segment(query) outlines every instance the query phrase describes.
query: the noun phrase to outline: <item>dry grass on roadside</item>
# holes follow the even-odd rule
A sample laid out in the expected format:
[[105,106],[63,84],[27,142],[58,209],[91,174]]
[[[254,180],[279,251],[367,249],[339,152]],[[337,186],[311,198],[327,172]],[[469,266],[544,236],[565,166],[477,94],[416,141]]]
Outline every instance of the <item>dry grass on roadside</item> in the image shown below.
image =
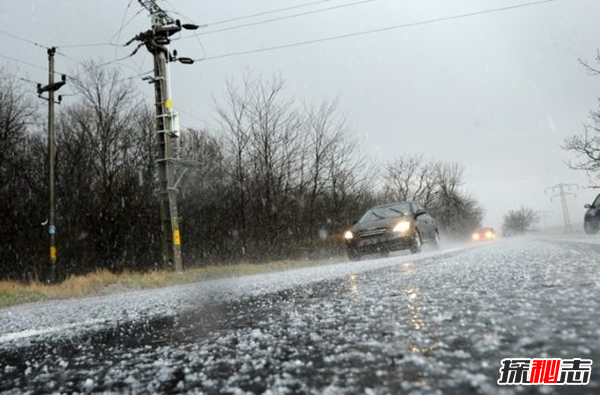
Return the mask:
[[288,260],[259,264],[244,263],[232,265],[215,265],[191,269],[181,273],[160,270],[144,273],[124,272],[118,275],[106,270],[99,271],[82,276],[72,276],[62,283],[55,285],[50,285],[39,282],[34,282],[27,284],[11,281],[0,281],[0,308],[24,303],[48,300],[77,298],[137,290],[150,289],[222,278],[227,278],[287,270],[304,267],[345,262],[345,257],[337,257],[327,260],[311,261],[307,260],[297,261]]

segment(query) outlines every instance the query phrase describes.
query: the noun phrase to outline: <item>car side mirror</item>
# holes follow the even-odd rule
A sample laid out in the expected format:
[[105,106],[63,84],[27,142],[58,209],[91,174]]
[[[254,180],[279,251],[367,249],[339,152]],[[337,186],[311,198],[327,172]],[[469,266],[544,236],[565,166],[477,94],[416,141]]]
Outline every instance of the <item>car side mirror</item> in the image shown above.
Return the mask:
[[585,204],[584,207],[586,209],[590,209],[591,207],[591,205],[589,204]]
[[420,209],[416,211],[414,215],[415,217],[416,218],[428,213],[425,210],[421,209]]

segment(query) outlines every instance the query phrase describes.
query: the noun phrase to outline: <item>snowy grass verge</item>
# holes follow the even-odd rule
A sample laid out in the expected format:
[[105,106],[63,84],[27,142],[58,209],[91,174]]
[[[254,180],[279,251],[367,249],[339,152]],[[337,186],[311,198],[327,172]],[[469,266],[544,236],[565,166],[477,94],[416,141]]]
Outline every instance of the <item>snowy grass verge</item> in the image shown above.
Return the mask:
[[160,270],[144,273],[124,272],[118,275],[107,270],[99,271],[82,276],[72,276],[60,284],[52,285],[36,281],[28,284],[12,281],[0,281],[0,308],[26,303],[50,300],[69,299],[148,289],[152,289],[211,280],[282,271],[313,266],[333,264],[347,261],[346,257],[340,256],[324,260],[286,260],[260,264],[253,264],[245,263],[230,265],[217,265],[190,269],[180,273]]

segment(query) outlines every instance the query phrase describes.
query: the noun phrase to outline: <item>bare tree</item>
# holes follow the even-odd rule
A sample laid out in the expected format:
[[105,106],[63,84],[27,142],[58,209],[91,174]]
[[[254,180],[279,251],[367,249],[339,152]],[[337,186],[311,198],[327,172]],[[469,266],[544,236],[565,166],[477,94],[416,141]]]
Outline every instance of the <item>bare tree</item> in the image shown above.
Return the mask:
[[222,135],[227,173],[231,181],[235,211],[237,216],[235,229],[240,229],[242,256],[251,249],[254,256],[283,256],[297,246],[318,242],[325,228],[347,221],[342,219],[350,206],[355,207],[356,193],[364,193],[365,185],[375,178],[365,176],[371,167],[359,152],[356,140],[352,137],[344,117],[339,114],[337,102],[325,101],[318,106],[300,105],[298,100],[286,94],[284,81],[278,76],[268,79],[247,75],[239,88],[234,88],[233,82],[228,83],[224,105],[217,105],[219,130]]
[[[584,126],[583,133],[569,136],[563,141],[562,148],[575,154],[576,159],[567,161],[567,165],[571,168],[577,170],[583,170],[591,174],[595,174],[597,178],[600,178],[599,169],[600,171],[600,109],[590,111],[590,117],[591,123]],[[596,66],[592,66],[587,60],[579,59],[579,61],[590,75],[595,76],[600,75],[600,69]],[[600,50],[598,50],[595,60],[596,64],[600,65]]]
[[[317,107],[304,106],[305,115],[305,146],[303,161],[307,168],[306,177],[307,181],[306,188],[307,212],[308,216],[307,221],[308,228],[313,232],[319,217],[320,212],[325,204],[321,201],[326,198],[327,187],[333,183],[332,172],[328,171],[328,166],[332,164],[336,151],[343,140],[349,134],[346,120],[338,115],[338,101],[324,101]],[[317,237],[317,233],[313,233],[309,236]]]
[[233,182],[232,186],[235,190],[236,201],[234,210],[237,214],[235,218],[234,231],[235,239],[239,238],[241,255],[245,256],[247,249],[247,184],[248,172],[247,168],[248,158],[247,148],[249,144],[250,126],[247,121],[248,101],[248,94],[250,82],[250,78],[247,74],[244,79],[244,86],[242,92],[235,88],[233,80],[229,80],[226,85],[225,104],[216,104],[216,109],[220,133],[224,138],[223,146],[232,164],[224,169],[229,170],[229,175]]
[[138,93],[133,88],[132,83],[121,79],[121,73],[116,69],[110,69],[98,66],[93,60],[86,64],[87,73],[80,77],[73,80],[74,89],[82,99],[76,104],[68,107],[66,114],[69,118],[68,123],[73,128],[75,133],[83,135],[89,139],[94,158],[93,169],[106,192],[110,194],[115,175],[129,165],[131,160],[135,160],[136,156],[132,155],[138,148],[136,141],[137,136],[131,131],[135,126],[136,114],[144,108]]
[[154,153],[155,147],[151,113],[144,105],[130,81],[123,80],[119,70],[99,66],[96,62],[91,61],[86,64],[86,72],[72,83],[79,100],[64,107],[60,115],[60,126],[57,134],[59,205],[59,210],[70,234],[72,242],[65,250],[71,251],[83,262],[92,267],[109,265],[116,270],[135,265],[134,250],[141,252],[138,241],[144,237],[153,238],[150,229],[156,210],[152,194],[154,186]]
[[413,156],[411,157],[398,157],[393,159],[385,166],[384,173],[384,194],[389,200],[398,201],[405,201],[410,200],[422,202],[426,207],[434,199],[437,180],[437,164],[434,162],[427,162],[420,156]]
[[34,133],[31,126],[35,121],[35,110],[34,103],[28,95],[28,91],[16,77],[0,66],[0,241],[0,277],[25,280],[39,277],[40,261],[43,257],[42,248],[45,239],[43,229],[40,225],[46,212],[45,166],[46,140],[40,135]]
[[3,170],[6,171],[7,162],[14,160],[17,156],[17,151],[22,148],[27,136],[27,125],[33,121],[35,113],[33,102],[29,100],[25,93],[26,92],[20,81],[13,75],[8,72],[4,69],[0,67],[0,182],[5,186],[6,180],[2,178]]
[[420,155],[411,157],[398,157],[389,162],[384,169],[384,178],[383,196],[386,201],[418,201],[430,210],[440,227],[448,234],[459,237],[466,237],[475,228],[480,225],[483,218],[483,211],[478,202],[460,189],[463,183],[463,166],[457,163],[447,163],[436,161],[425,161]]
[[539,221],[539,213],[535,210],[531,208],[523,206],[517,210],[509,210],[504,216],[503,231],[509,234],[518,234],[527,232],[532,230],[532,229]]
[[349,134],[334,144],[328,159],[329,184],[327,197],[330,201],[325,212],[338,221],[345,221],[347,226],[349,221],[354,219],[373,203],[375,199],[372,192],[375,188],[374,184],[379,168],[359,148],[359,143],[356,137]]
[[187,240],[193,241],[185,245],[184,253],[186,257],[207,260],[220,258],[218,251],[226,249],[226,241],[235,225],[235,218],[228,206],[226,197],[228,192],[228,181],[226,176],[222,143],[207,130],[185,129],[181,134],[179,141],[180,145],[179,176],[176,185],[181,194],[180,202],[181,222],[182,231]]
[[480,225],[484,215],[484,211],[476,200],[460,188],[463,184],[463,179],[464,167],[458,163],[444,163],[438,162],[435,166],[436,188],[435,197],[430,205],[430,208],[440,227],[449,235],[455,237],[468,237],[472,231]]

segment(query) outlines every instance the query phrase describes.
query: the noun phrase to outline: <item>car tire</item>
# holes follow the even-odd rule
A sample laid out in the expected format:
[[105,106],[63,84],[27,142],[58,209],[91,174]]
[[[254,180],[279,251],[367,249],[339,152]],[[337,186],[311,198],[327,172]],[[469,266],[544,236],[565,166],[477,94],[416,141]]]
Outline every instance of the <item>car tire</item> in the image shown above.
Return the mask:
[[590,235],[597,234],[599,230],[599,228],[598,224],[591,220],[587,220],[589,221],[584,221],[584,230],[586,234]]
[[347,256],[348,254],[348,259],[351,261],[359,261],[361,260],[361,256],[359,253],[352,251],[348,251]]
[[422,250],[422,240],[421,235],[418,229],[415,229],[413,239],[412,246],[411,244],[410,251],[413,255],[414,254],[420,253]]

